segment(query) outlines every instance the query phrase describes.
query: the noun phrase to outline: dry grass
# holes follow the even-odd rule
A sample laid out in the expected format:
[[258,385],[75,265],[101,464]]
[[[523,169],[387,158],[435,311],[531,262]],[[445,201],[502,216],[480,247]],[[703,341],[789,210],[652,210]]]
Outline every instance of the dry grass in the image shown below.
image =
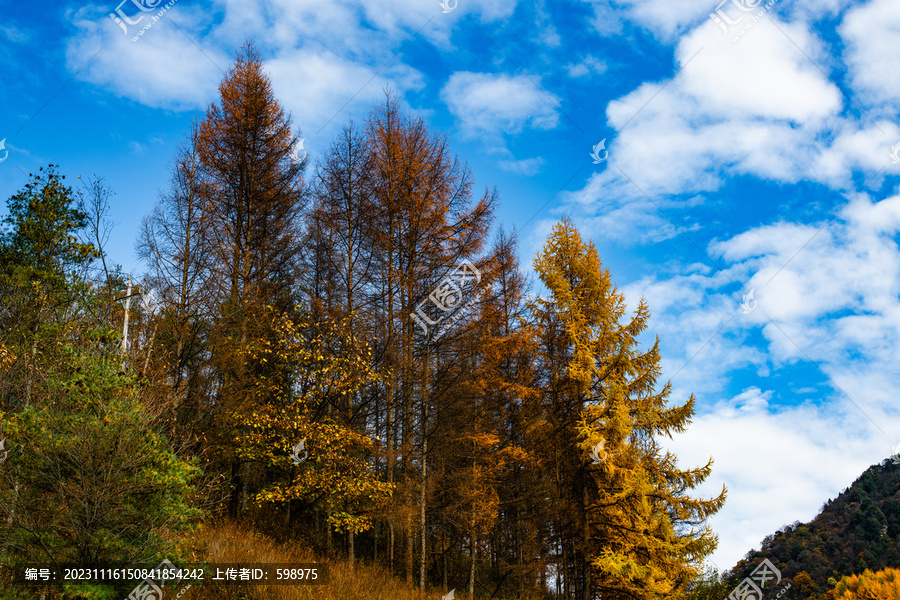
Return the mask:
[[[357,562],[352,571],[347,560],[341,558],[328,561],[328,579],[325,585],[211,586],[193,587],[182,596],[182,600],[440,600],[443,592],[428,589],[424,594],[415,589],[410,589],[380,566]],[[229,521],[203,527],[185,542],[193,561],[207,561],[212,564],[301,563],[326,562],[314,556],[308,548],[296,542],[281,544],[269,537],[237,526]]]

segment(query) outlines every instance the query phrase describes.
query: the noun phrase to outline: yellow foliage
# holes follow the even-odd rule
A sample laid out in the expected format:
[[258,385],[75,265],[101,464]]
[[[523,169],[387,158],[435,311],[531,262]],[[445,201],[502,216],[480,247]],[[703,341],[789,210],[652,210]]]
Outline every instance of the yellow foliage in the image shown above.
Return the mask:
[[893,568],[886,568],[875,573],[867,569],[862,574],[843,577],[833,591],[834,600],[900,600],[900,570]]
[[[302,314],[276,316],[272,311],[273,328],[279,336],[276,342],[245,346],[244,353],[260,363],[269,362],[291,370],[304,385],[288,387],[281,378],[258,377],[255,383],[258,401],[252,409],[242,408],[229,414],[238,427],[234,442],[239,459],[259,462],[285,475],[273,480],[255,496],[256,505],[286,503],[296,499],[307,500],[326,494],[333,509],[328,521],[338,531],[363,532],[371,527],[371,516],[392,494],[394,486],[378,480],[368,459],[375,447],[375,439],[326,417],[315,418],[317,406],[327,398],[352,394],[361,386],[377,380],[368,360],[368,348],[351,334],[347,323],[315,322]],[[302,441],[304,457],[299,461],[294,451]]]

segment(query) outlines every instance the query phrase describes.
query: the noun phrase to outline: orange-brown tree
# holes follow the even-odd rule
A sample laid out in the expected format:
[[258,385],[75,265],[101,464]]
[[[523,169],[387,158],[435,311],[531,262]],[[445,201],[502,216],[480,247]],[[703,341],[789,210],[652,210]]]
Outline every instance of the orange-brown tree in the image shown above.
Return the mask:
[[300,137],[274,95],[257,46],[249,42],[242,47],[219,87],[219,100],[209,106],[174,165],[171,188],[146,222],[139,249],[151,265],[152,282],[162,290],[162,335],[168,366],[162,372],[175,396],[186,394],[178,402],[204,423],[196,435],[207,440],[212,467],[228,478],[229,514],[237,517],[246,507],[252,480],[264,480],[264,469],[252,461],[241,461],[233,440],[243,427],[233,415],[252,412],[254,407],[269,401],[256,393],[255,382],[261,378],[287,383],[287,372],[253,359],[245,349],[278,339],[268,312],[271,307],[280,314],[290,313],[296,305],[297,258],[301,247],[301,216],[306,197],[304,173],[307,159],[298,160],[291,154]]
[[[450,152],[446,139],[431,130],[424,121],[405,112],[390,92],[359,129],[350,124],[337,138],[316,170],[313,205],[307,215],[305,266],[302,287],[314,313],[326,318],[348,319],[354,335],[362,337],[373,349],[373,366],[381,376],[377,383],[363,386],[329,410],[353,421],[353,428],[380,437],[376,458],[388,483],[399,483],[393,506],[385,514],[384,543],[389,565],[394,563],[396,531],[403,532],[405,576],[412,582],[414,570],[414,537],[419,533],[419,584],[424,584],[426,551],[423,522],[426,512],[428,480],[428,438],[433,432],[434,380],[427,384],[426,367],[437,365],[438,357],[426,353],[419,325],[410,316],[416,306],[461,259],[478,256],[490,225],[495,194],[489,191],[473,200],[471,172]],[[372,541],[376,549],[380,542],[378,534]]]
[[[529,579],[536,580],[539,567],[532,558],[538,554],[539,541],[525,517],[536,495],[541,493],[535,455],[526,449],[531,407],[536,404],[535,371],[533,366],[534,336],[524,300],[528,283],[518,268],[516,238],[500,231],[482,266],[482,278],[470,316],[457,322],[441,339],[437,351],[443,359],[435,373],[432,395],[437,398],[433,442],[437,466],[435,511],[439,516],[434,534],[443,559],[450,553],[466,554],[468,587],[473,594],[476,579],[487,578],[524,594]],[[449,572],[445,559],[441,565],[445,583]],[[456,578],[464,575],[458,567],[450,573]]]
[[[387,412],[387,470],[389,478],[400,477],[401,488],[394,497],[408,506],[400,514],[411,515],[409,508],[415,506],[419,514],[418,533],[424,537],[423,522],[427,509],[423,492],[427,487],[427,469],[429,417],[434,411],[427,371],[431,359],[422,349],[419,325],[410,317],[417,305],[461,259],[476,256],[482,250],[491,221],[496,194],[487,190],[474,202],[472,196],[473,181],[469,168],[450,152],[446,138],[431,131],[425,121],[402,111],[397,97],[388,94],[384,103],[378,106],[366,122],[365,136],[372,155],[371,177],[375,242],[377,248],[375,282],[382,296],[380,321],[383,325],[379,336],[385,342],[383,367],[390,375],[384,389]],[[405,567],[408,581],[412,582],[415,527],[408,517],[401,523],[390,522],[391,532],[399,525],[405,532]],[[420,543],[420,586],[424,583],[424,546]]]

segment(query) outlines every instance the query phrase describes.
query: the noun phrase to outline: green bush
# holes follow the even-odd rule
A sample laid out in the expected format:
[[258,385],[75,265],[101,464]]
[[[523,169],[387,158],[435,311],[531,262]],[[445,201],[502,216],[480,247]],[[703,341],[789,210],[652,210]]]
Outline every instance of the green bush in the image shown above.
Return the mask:
[[[166,537],[189,528],[200,512],[190,506],[191,480],[200,472],[195,463],[179,459],[153,427],[151,418],[142,407],[133,379],[118,369],[119,357],[95,348],[64,346],[35,393],[32,402],[13,414],[0,415],[9,455],[0,468],[5,484],[0,491],[0,513],[11,526],[6,529],[1,549],[3,562],[70,563],[85,566],[115,564],[156,564],[167,555],[176,560]],[[104,600],[109,591],[104,585],[70,590],[69,596]]]

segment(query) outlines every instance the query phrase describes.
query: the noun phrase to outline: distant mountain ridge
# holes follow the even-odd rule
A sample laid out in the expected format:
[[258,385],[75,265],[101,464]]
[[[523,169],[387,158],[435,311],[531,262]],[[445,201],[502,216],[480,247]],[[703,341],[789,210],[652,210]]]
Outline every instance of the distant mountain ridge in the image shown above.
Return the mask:
[[888,567],[900,567],[900,466],[887,459],[880,464],[871,466],[848,488],[835,499],[827,501],[817,517],[805,524],[798,522],[783,527],[763,540],[761,548],[750,552],[733,568],[728,576],[729,585],[736,585],[742,581],[766,558],[781,572],[783,582],[791,582],[792,596],[806,599],[820,596],[833,587],[829,579],[839,580],[842,576],[862,573],[866,568],[875,571]]

